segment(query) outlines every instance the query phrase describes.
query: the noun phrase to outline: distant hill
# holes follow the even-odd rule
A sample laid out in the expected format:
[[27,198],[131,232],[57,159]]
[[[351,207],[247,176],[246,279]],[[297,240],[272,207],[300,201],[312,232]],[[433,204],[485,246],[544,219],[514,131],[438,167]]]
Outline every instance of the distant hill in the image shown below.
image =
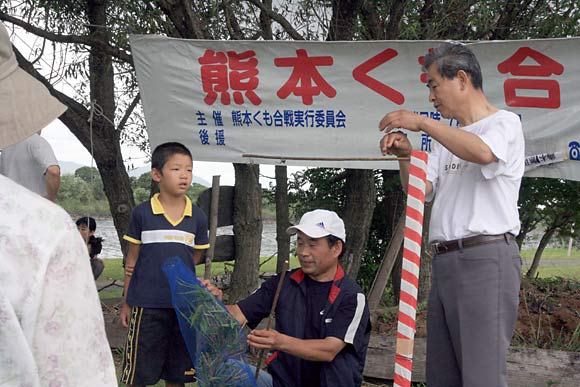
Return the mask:
[[[75,162],[67,161],[59,161],[60,166],[62,175],[69,174],[74,174],[77,169],[83,167],[84,165]],[[128,171],[129,176],[140,177],[142,174],[150,172],[150,165],[144,165],[144,166],[134,169]],[[209,188],[212,185],[208,181],[198,176],[194,175],[193,178],[193,182],[200,184]]]
[[83,167],[84,165],[75,162],[67,161],[59,161],[59,165],[61,170],[61,174],[63,175],[70,174],[74,174],[77,169]]
[[[139,177],[143,174],[145,173],[149,173],[151,169],[150,165],[144,165],[144,166],[131,170],[128,171],[129,176]],[[193,183],[197,183],[206,187],[210,187],[212,185],[208,181],[198,176],[194,175],[193,176]]]

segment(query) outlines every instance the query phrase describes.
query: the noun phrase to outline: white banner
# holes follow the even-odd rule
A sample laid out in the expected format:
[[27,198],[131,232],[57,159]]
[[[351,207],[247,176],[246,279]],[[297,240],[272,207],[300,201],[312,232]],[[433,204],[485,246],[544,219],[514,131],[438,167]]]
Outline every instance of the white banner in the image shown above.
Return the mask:
[[[378,122],[389,111],[405,108],[457,126],[457,121],[444,120],[430,104],[420,64],[425,53],[439,42],[426,41],[309,42],[305,41],[209,41],[175,39],[159,36],[133,35],[131,44],[151,146],[168,141],[179,141],[190,147],[195,160],[352,168],[399,169],[395,161],[294,161],[288,157],[321,158],[380,158]],[[520,114],[526,139],[527,175],[580,180],[580,38],[478,42],[470,44],[481,64],[485,92],[492,105]],[[430,150],[432,140],[424,133],[408,133],[415,149]],[[249,154],[271,156],[272,160],[243,156]]]

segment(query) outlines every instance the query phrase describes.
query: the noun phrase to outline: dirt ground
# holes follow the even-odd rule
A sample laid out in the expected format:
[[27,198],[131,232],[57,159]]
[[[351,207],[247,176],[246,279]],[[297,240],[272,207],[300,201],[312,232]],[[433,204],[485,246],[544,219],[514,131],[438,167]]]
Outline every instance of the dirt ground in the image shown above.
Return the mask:
[[[520,299],[518,319],[512,345],[580,352],[580,281],[559,278],[528,280],[524,278],[520,291]],[[387,336],[395,336],[397,328],[397,307],[390,307],[375,313],[373,317],[374,324],[373,329],[375,333]],[[120,299],[111,299],[102,302],[106,322],[109,327],[114,326],[121,328],[118,320]],[[124,343],[125,333],[123,329],[108,330],[109,338],[113,347],[120,346]],[[426,337],[426,310],[418,310],[417,315],[417,337]]]
[[[520,292],[520,300],[518,320],[513,340],[511,345],[580,352],[580,280],[551,279],[523,280]],[[127,333],[119,324],[120,299],[110,299],[102,303],[110,343],[112,347],[122,348]],[[397,327],[397,307],[383,309],[374,316],[374,328],[375,333],[388,336],[395,336]],[[417,313],[417,337],[425,337],[427,332],[426,327],[426,313],[423,309]],[[392,385],[378,380],[365,380],[364,387],[383,387]],[[114,355],[117,367],[120,367],[122,349],[114,351]]]
[[[547,279],[523,280],[520,292],[520,299],[518,319],[512,345],[580,352],[580,281],[557,278]],[[395,336],[397,327],[397,308],[388,308],[375,315],[374,331],[382,335]],[[425,337],[427,333],[426,324],[426,313],[423,309],[417,312],[417,337]]]

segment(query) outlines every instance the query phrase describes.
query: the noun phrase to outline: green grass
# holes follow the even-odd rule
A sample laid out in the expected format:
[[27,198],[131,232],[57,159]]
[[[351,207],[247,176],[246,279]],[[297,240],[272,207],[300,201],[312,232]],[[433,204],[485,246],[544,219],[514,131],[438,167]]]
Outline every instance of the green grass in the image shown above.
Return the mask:
[[[580,250],[573,250],[570,257],[567,256],[567,249],[563,248],[557,249],[546,249],[542,255],[542,261],[551,260],[577,260],[579,265],[545,266],[541,266],[538,270],[538,276],[542,278],[557,277],[580,279]],[[106,259],[104,272],[99,279],[98,287],[109,284],[115,279],[120,285],[124,279],[124,271],[122,267],[122,259]],[[234,266],[233,262],[217,262],[212,264],[212,274],[214,275],[233,271]],[[260,272],[275,272],[276,264],[276,257],[261,257],[261,263]],[[101,299],[117,298],[121,297],[122,291],[121,287],[113,286],[101,291],[100,294]],[[522,269],[524,274],[528,269],[535,252],[534,250],[523,250],[521,253],[523,259],[529,262],[524,264]],[[196,267],[196,274],[202,278],[206,267],[203,264]],[[295,268],[300,266],[296,257],[292,257],[290,261],[290,268]]]
[[[124,277],[124,270],[122,266],[122,258],[116,259],[105,259],[105,268],[98,280],[98,287],[100,288],[111,283],[116,280],[118,284],[122,284]],[[233,271],[234,266],[234,262],[216,262],[212,264],[212,275],[222,274],[227,271],[229,272]],[[276,272],[276,257],[262,257],[261,260],[260,272]],[[99,292],[100,298],[102,299],[119,298],[122,294],[122,288],[117,286],[113,286]],[[203,277],[205,270],[205,264],[196,266],[196,273],[198,277]],[[291,257],[290,262],[290,268],[294,268],[299,267],[299,263],[297,257]]]
[[[569,266],[540,266],[537,271],[538,277],[543,278],[548,278],[559,277],[580,280],[580,265],[571,265]],[[523,274],[525,275],[529,267],[529,266],[523,268]]]
[[[572,249],[570,258],[567,255],[567,248],[558,248],[556,249],[545,249],[542,255],[542,260],[578,260],[580,263],[580,250]],[[530,260],[534,258],[535,250],[522,250],[521,253],[523,259]]]
[[[566,248],[558,248],[556,249],[547,249],[543,252],[537,273],[538,277],[543,278],[559,277],[566,278],[576,279],[580,280],[580,250],[572,250],[570,256],[568,257]],[[522,271],[524,276],[531,264],[536,250],[523,250],[521,253],[522,257],[525,261],[522,267]],[[548,264],[542,265],[542,263],[547,261],[578,261],[578,265],[568,265]]]

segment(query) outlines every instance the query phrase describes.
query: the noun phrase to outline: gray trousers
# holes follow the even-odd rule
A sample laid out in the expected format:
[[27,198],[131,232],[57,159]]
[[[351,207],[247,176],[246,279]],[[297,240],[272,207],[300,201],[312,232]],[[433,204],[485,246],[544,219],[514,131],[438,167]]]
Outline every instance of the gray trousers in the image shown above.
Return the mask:
[[516,242],[512,240],[500,240],[495,242],[437,255],[433,258],[432,286],[428,301],[427,318],[427,386],[432,387],[507,387],[506,362],[506,355],[516,323],[521,279],[521,259]]

